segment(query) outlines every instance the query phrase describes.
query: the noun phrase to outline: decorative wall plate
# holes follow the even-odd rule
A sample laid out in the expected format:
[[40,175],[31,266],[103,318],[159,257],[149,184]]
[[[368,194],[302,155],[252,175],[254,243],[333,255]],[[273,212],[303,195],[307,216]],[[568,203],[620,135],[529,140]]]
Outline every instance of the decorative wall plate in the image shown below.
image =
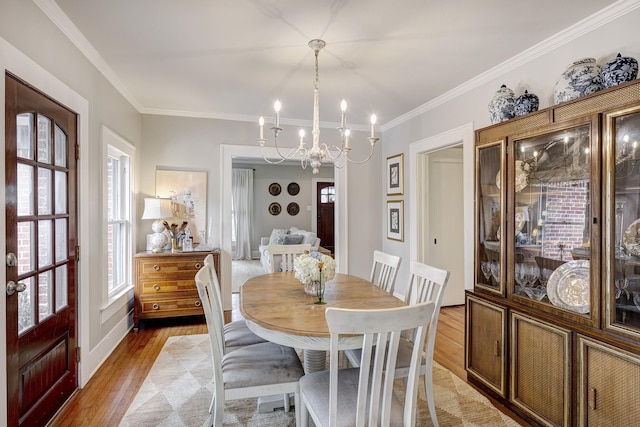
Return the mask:
[[279,215],[281,212],[281,206],[279,203],[275,202],[274,202],[270,204],[268,209],[270,214],[276,216],[274,215]]
[[640,257],[640,219],[637,219],[626,229],[624,233],[622,238],[622,242],[627,251],[632,255]]
[[300,210],[300,208],[298,204],[294,202],[292,202],[288,204],[287,208],[287,212],[292,216],[294,216],[298,214]]
[[293,182],[288,185],[287,190],[290,195],[294,196],[298,194],[300,190],[300,187],[298,183],[294,182]]
[[589,260],[575,260],[563,264],[555,270],[551,274],[547,283],[547,292],[550,302],[555,305],[564,308],[580,313],[588,313],[590,310],[590,265]]
[[274,196],[278,196],[281,192],[281,188],[280,184],[276,183],[273,183],[269,185],[269,193]]

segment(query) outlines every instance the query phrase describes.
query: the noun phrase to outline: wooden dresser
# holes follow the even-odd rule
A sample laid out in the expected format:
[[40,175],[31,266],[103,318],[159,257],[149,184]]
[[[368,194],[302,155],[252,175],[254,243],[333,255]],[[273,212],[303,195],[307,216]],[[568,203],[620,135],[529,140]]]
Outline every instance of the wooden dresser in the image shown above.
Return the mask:
[[147,251],[136,254],[134,260],[135,293],[134,312],[134,331],[138,331],[140,320],[183,316],[202,315],[203,311],[194,280],[195,274],[204,264],[204,260],[207,255],[212,254],[218,278],[220,281],[219,258],[219,250],[214,250],[210,252],[191,252],[173,253],[169,251],[158,253]]

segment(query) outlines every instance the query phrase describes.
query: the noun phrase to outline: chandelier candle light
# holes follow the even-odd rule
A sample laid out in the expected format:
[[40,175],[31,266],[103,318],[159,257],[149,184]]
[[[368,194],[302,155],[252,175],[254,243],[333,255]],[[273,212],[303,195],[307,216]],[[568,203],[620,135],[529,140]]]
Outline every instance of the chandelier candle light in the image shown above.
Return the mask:
[[325,41],[318,39],[309,41],[308,46],[315,52],[314,106],[313,110],[312,147],[304,142],[305,132],[302,128],[299,132],[300,141],[299,146],[293,148],[286,154],[281,153],[277,140],[279,133],[283,130],[280,126],[280,116],[281,104],[279,100],[274,102],[275,116],[275,126],[270,128],[274,135],[274,145],[280,159],[276,161],[269,160],[264,153],[264,146],[267,141],[264,137],[264,117],[259,117],[259,131],[260,137],[258,141],[260,145],[263,159],[268,163],[277,164],[293,159],[296,155],[300,155],[301,165],[304,170],[310,164],[314,175],[318,173],[322,162],[326,159],[334,163],[336,167],[341,168],[348,162],[361,164],[369,160],[374,152],[375,145],[379,138],[375,136],[375,126],[377,119],[375,114],[371,114],[371,132],[368,138],[371,148],[369,155],[364,160],[356,161],[349,158],[351,150],[349,139],[351,131],[346,125],[346,115],[347,103],[343,99],[341,103],[341,118],[340,127],[337,128],[340,133],[342,141],[340,145],[329,146],[324,143],[320,144],[319,115],[319,89],[318,55],[320,50],[326,46]]

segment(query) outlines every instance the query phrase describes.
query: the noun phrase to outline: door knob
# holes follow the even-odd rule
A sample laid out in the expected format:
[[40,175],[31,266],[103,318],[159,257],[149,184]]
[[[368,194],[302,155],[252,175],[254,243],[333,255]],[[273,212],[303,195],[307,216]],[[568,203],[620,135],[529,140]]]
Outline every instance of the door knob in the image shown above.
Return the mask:
[[13,281],[9,281],[7,285],[7,295],[12,295],[16,292],[22,292],[26,290],[27,286],[25,283],[19,282],[17,284]]

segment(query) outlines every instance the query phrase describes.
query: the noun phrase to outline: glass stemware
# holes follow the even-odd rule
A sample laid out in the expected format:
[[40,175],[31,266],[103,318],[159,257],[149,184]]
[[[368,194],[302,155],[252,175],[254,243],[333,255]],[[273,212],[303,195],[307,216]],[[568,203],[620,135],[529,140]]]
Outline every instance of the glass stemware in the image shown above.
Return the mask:
[[485,278],[485,280],[489,281],[491,276],[491,267],[490,262],[482,262],[481,265],[481,270]]
[[491,274],[493,278],[497,284],[500,284],[500,264],[497,262],[491,262],[490,264],[490,268]]

